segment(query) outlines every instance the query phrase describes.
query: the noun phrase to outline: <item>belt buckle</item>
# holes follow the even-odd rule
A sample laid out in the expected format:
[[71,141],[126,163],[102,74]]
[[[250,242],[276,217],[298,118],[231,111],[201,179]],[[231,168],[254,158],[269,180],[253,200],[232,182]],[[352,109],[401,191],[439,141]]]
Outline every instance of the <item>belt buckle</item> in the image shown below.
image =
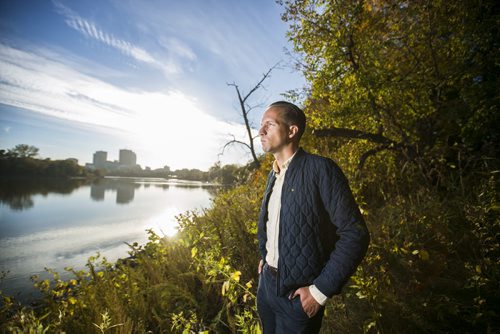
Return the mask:
[[278,273],[278,269],[269,265],[268,264],[268,268],[271,274],[273,274],[275,277]]

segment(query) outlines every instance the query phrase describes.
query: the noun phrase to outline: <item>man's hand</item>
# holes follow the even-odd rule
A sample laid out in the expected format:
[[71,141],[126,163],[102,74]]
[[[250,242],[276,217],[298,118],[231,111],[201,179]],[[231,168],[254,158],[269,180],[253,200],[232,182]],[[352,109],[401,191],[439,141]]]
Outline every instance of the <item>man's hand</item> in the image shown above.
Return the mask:
[[263,267],[263,261],[262,258],[259,262],[258,267],[258,274],[261,274]]
[[300,298],[301,303],[305,313],[307,314],[309,318],[312,318],[320,310],[321,306],[314,298],[311,294],[309,290],[309,287],[301,287],[295,291],[293,295],[290,296],[291,299],[295,298],[298,295]]

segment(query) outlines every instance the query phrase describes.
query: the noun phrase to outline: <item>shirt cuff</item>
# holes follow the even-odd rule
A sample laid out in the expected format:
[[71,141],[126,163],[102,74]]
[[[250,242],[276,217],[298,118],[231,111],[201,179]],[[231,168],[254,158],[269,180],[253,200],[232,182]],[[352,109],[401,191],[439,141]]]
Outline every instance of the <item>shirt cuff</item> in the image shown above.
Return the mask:
[[328,297],[323,294],[315,285],[310,285],[309,288],[310,292],[313,297],[320,305],[324,306],[328,300]]

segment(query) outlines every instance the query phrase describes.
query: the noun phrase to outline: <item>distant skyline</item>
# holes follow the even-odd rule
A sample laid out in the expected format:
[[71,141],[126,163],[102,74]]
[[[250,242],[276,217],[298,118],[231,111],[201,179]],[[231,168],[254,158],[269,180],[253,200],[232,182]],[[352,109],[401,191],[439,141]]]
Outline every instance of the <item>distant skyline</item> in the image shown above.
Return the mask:
[[[276,69],[250,101],[252,105],[263,104],[249,115],[256,130],[265,105],[282,98],[281,93],[304,86],[303,78],[287,66],[290,60],[283,50],[292,48],[285,36],[287,25],[279,19],[283,9],[273,1],[206,1],[200,0],[176,1],[94,1],[33,0],[17,2],[2,1],[0,5],[0,148],[7,149],[19,144],[39,146],[41,157],[54,159],[77,158],[80,164],[92,161],[92,153],[101,150],[109,152],[108,160],[118,160],[118,149],[127,148],[135,152],[141,165],[159,169],[168,164],[172,169],[195,168],[206,170],[218,160],[223,144],[231,139],[231,134],[243,140],[245,133],[234,88],[226,84],[236,82],[244,93],[249,91],[274,64],[281,61],[284,69]],[[221,157],[221,163],[245,163],[252,158],[242,147],[234,146]]]

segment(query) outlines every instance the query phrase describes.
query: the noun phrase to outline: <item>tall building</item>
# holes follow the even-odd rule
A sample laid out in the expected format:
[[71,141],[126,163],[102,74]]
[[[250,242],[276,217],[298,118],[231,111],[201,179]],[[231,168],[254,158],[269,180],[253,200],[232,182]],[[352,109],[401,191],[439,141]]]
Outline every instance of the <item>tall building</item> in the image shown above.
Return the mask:
[[126,149],[121,149],[119,152],[119,161],[120,165],[131,166],[135,166],[136,164],[136,155],[133,151]]
[[94,167],[99,169],[101,168],[105,168],[105,166],[107,159],[107,152],[103,151],[96,151],[93,156],[93,163]]

